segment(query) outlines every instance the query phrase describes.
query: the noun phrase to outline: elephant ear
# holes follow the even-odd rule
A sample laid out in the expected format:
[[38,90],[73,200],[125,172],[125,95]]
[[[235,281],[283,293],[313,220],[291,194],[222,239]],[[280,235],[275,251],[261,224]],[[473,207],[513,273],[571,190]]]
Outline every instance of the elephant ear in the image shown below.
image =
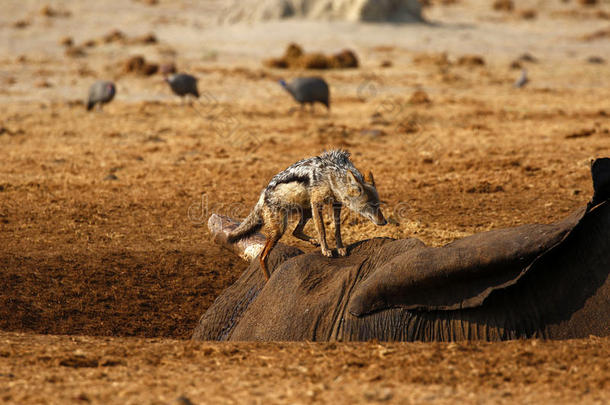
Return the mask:
[[553,250],[567,248],[567,238],[592,211],[607,212],[610,198],[610,159],[599,159],[592,164],[592,171],[595,195],[588,207],[577,211],[564,220],[548,225],[526,225],[514,228],[487,232],[470,236],[441,247],[424,247],[407,251],[396,256],[372,270],[366,279],[355,288],[348,304],[348,311],[357,317],[386,309],[399,307],[411,310],[454,310],[480,306],[492,292],[512,286],[533,268],[536,263]]
[[594,195],[592,200],[592,204],[595,205],[603,201],[610,199],[610,158],[601,158],[593,161],[591,167],[593,181]]

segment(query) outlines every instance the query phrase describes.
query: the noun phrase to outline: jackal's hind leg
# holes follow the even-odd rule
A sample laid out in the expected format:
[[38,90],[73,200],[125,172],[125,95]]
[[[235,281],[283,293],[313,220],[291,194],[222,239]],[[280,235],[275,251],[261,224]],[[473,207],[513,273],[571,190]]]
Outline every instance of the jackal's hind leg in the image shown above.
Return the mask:
[[341,208],[342,208],[341,204],[333,204],[333,213],[335,232],[335,237],[338,254],[341,256],[347,256],[347,250],[344,246],[342,241],[341,232]]
[[312,203],[312,210],[313,218],[316,229],[318,233],[321,251],[322,254],[327,257],[332,257],[332,251],[328,247],[326,239],[325,229],[322,214],[323,204],[319,203]]
[[311,210],[303,210],[300,217],[299,221],[293,232],[293,236],[297,238],[310,243],[314,246],[319,246],[319,242],[314,238],[305,234],[303,230],[305,226],[311,217]]
[[268,281],[270,277],[270,273],[267,267],[267,258],[270,252],[277,243],[281,236],[282,235],[276,236],[278,237],[273,236],[271,237],[267,237],[267,239],[263,249],[259,257],[260,266],[266,281]]
[[280,239],[285,231],[287,223],[287,218],[284,212],[276,213],[267,212],[262,213],[265,218],[265,225],[262,231],[266,238],[266,241],[263,249],[259,257],[260,266],[267,281],[270,277],[270,273],[267,266],[267,258],[270,252]]

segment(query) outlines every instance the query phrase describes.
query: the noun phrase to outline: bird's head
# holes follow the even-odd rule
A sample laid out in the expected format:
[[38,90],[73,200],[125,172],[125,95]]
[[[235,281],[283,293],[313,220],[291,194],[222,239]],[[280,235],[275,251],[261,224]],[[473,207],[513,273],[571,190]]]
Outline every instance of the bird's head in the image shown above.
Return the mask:
[[285,80],[284,79],[280,79],[278,82],[282,87],[286,88],[287,84]]
[[110,94],[114,95],[116,90],[115,89],[115,85],[112,83],[107,83],[106,86],[106,91]]

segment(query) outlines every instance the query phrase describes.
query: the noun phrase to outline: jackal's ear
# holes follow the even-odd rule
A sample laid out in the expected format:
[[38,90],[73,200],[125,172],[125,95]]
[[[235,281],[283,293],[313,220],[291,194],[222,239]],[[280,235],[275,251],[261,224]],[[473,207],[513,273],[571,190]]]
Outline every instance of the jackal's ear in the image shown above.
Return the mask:
[[373,186],[375,186],[375,181],[373,175],[371,171],[369,171],[367,177],[366,175],[365,181],[369,183]]
[[346,177],[347,183],[349,187],[349,194],[353,196],[357,196],[361,194],[363,186],[356,176],[350,171],[348,169]]
[[356,176],[349,170],[347,170],[347,180],[350,185],[356,186],[360,185],[360,182]]

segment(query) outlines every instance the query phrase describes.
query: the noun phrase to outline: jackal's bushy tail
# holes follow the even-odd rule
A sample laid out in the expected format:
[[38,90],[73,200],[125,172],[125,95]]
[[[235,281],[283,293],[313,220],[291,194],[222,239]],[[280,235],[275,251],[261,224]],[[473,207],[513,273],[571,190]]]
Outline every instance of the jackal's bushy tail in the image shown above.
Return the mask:
[[260,204],[257,204],[250,213],[241,223],[238,227],[228,234],[227,239],[229,243],[234,243],[241,239],[245,238],[253,234],[259,230],[263,225],[263,219],[261,213],[261,208]]

